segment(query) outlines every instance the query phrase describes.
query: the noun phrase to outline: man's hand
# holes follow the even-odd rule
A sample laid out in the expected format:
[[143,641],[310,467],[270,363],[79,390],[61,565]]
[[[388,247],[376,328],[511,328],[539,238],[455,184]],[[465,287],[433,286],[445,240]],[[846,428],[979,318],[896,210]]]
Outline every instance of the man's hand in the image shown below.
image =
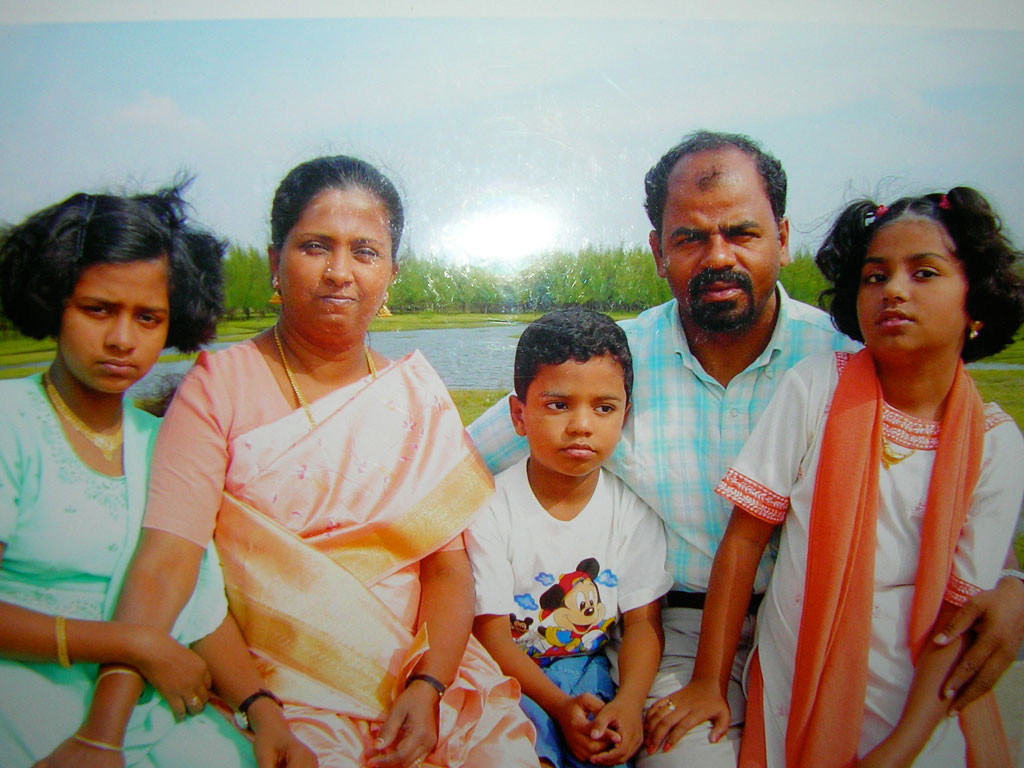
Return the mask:
[[1000,580],[994,589],[980,593],[967,602],[933,639],[938,645],[945,645],[969,630],[977,635],[947,679],[944,689],[952,700],[951,711],[959,710],[992,688],[1016,657],[1024,637],[1024,582],[1011,576]]
[[706,721],[711,722],[710,742],[715,743],[727,732],[730,721],[730,709],[717,684],[694,679],[683,688],[668,696],[655,702],[648,710],[645,723],[647,752],[651,755],[659,749],[669,751],[689,730]]

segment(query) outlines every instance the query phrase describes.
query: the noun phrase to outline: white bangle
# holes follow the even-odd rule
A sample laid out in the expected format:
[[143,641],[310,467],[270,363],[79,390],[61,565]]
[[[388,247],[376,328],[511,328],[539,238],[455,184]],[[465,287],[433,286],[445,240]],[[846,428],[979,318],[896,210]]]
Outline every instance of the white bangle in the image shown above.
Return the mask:
[[1011,577],[1019,580],[1024,582],[1024,572],[1018,570],[1012,569],[1005,569],[1000,572],[999,578],[997,582],[1003,578],[1007,577]]

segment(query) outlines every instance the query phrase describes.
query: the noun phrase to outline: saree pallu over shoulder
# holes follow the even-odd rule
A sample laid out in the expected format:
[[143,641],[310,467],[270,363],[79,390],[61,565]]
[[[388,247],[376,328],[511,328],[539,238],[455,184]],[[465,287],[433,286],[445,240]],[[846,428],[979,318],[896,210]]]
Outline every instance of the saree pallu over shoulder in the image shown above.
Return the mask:
[[[231,461],[215,536],[222,558],[230,606],[270,685],[287,701],[347,713],[367,720],[379,719],[389,707],[404,669],[428,648],[425,634],[413,636],[405,611],[383,601],[393,596],[385,589],[372,589],[459,536],[494,488],[491,478],[466,437],[462,424],[440,380],[418,352],[383,370],[377,379],[360,381],[312,404],[318,425],[313,431],[301,410],[240,436],[230,445]],[[418,580],[406,577],[400,587],[403,601],[418,598]]]
[[376,379],[364,379],[316,401],[311,407],[319,426],[312,430],[302,410],[237,437],[232,444],[226,490],[301,538],[305,544],[327,555],[368,586],[442,547],[462,531],[494,488],[492,479],[466,435],[457,412],[440,379],[418,351],[383,370]]

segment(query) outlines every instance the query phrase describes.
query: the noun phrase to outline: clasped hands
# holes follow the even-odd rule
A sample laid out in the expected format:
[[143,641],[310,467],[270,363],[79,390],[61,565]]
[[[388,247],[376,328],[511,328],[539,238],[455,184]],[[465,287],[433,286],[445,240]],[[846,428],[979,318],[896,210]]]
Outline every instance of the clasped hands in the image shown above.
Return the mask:
[[572,697],[568,697],[550,714],[556,722],[569,749],[577,759],[599,765],[617,765],[624,762],[632,756],[642,743],[643,732],[641,712],[638,707],[630,706],[618,698],[606,703],[592,693],[585,693]]

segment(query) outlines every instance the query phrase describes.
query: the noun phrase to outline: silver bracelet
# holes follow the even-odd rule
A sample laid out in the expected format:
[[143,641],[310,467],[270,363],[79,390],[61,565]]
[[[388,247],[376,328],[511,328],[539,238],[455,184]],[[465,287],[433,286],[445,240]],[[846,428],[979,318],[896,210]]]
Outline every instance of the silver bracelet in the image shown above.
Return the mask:
[[1024,572],[1018,570],[1012,569],[1005,569],[1001,571],[997,582],[1003,578],[1007,577],[1011,577],[1019,580],[1024,582]]

